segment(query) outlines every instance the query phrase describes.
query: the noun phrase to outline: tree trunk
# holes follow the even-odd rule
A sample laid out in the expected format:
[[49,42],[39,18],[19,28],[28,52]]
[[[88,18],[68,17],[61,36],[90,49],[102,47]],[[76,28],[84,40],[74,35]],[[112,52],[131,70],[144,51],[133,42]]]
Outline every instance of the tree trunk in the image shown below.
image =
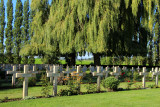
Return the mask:
[[100,66],[101,65],[100,60],[100,54],[96,53],[95,55],[93,52],[94,58],[94,65],[96,66]]
[[65,57],[66,59],[66,61],[68,65],[68,66],[72,67],[70,66],[75,66],[76,62],[76,53],[72,53],[70,54]]

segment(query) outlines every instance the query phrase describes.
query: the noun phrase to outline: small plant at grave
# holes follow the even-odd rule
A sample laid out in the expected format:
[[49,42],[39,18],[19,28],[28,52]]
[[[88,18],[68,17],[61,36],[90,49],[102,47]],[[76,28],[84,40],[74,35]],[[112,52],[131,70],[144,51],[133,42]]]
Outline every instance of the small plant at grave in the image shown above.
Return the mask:
[[42,74],[41,79],[42,87],[41,92],[42,96],[49,97],[50,89],[49,85],[50,87],[50,84],[46,76],[47,75]]
[[133,81],[139,81],[139,77],[140,77],[138,73],[138,72],[135,71],[133,74]]
[[127,70],[123,70],[119,79],[121,82],[124,82],[126,78],[131,78],[132,74],[132,72],[130,72]]
[[68,81],[68,87],[71,91],[72,89],[72,92],[75,94],[73,95],[77,94],[80,94],[80,85],[82,82],[82,76],[79,76],[79,74],[76,74],[76,71],[72,73],[75,73],[74,76],[71,76]]
[[105,79],[102,81],[102,83],[103,87],[107,89],[109,90],[107,91],[116,91],[118,87],[118,86],[120,83],[120,81],[114,77],[109,77]]
[[134,83],[135,82],[131,82],[130,78],[126,78],[125,81],[126,83],[127,81],[127,85],[126,89],[128,89],[129,90]]
[[140,84],[138,84],[135,82],[134,81],[134,85],[137,90],[142,88]]
[[68,81],[70,77],[65,76],[63,77],[59,77],[58,80],[58,84],[63,85],[67,85]]
[[37,98],[33,96],[26,96],[23,100],[35,99]]
[[0,99],[0,103],[4,102],[2,101],[4,100]]
[[28,80],[28,85],[31,86],[35,86],[36,84],[36,77],[30,77]]
[[154,84],[152,84],[147,86],[150,88],[156,88],[158,87]]
[[8,100],[8,99],[7,95],[6,98],[5,96],[3,100]]
[[78,92],[67,89],[61,89],[58,94],[60,96],[66,96],[77,95],[77,93]]
[[97,84],[89,83],[85,85],[86,90],[87,88],[87,93],[92,93],[96,92],[97,88]]
[[94,93],[97,89],[97,85],[92,83],[92,75],[90,76],[88,76],[88,80],[86,85],[85,83],[85,88],[87,89],[87,93]]

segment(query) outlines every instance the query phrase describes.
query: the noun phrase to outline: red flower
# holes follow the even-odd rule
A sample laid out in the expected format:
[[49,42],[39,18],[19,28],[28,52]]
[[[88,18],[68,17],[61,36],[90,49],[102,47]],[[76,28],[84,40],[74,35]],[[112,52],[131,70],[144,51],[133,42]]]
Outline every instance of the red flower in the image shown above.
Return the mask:
[[130,82],[129,80],[128,82]]
[[124,71],[121,75],[123,76],[125,73]]

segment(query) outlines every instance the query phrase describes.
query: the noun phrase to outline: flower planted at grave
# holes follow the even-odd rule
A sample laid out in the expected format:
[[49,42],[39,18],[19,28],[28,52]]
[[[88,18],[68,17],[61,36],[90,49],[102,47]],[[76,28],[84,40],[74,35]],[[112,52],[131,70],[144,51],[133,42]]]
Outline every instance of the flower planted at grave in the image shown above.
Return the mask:
[[107,78],[102,81],[103,88],[104,87],[105,88],[109,91],[116,91],[118,88],[119,83],[120,85],[120,81],[114,77],[109,77]]
[[127,88],[125,88],[129,90],[134,83],[129,80],[127,82]]

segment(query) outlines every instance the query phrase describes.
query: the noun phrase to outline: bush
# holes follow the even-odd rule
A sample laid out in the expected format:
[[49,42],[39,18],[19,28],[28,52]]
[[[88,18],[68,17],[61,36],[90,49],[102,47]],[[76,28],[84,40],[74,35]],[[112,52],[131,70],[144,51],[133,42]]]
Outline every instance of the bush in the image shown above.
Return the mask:
[[35,86],[36,84],[36,77],[30,77],[28,80],[28,85],[31,86]]
[[[28,78],[28,86],[35,86],[36,84],[36,77],[32,77]],[[16,82],[16,87],[22,87],[23,85],[24,78],[22,77],[17,79],[19,80]]]
[[78,95],[77,91],[72,90],[68,89],[61,89],[58,94],[60,96],[65,96]]
[[103,87],[107,89],[109,90],[107,91],[116,91],[118,87],[118,86],[120,83],[121,82],[117,79],[113,77],[109,77],[105,79],[102,81],[102,83]]
[[150,88],[156,88],[158,87],[154,84],[150,85],[147,86]]
[[45,74],[41,76],[41,80],[42,86],[41,92],[42,96],[49,97],[50,90],[50,86],[49,88],[50,84]]

